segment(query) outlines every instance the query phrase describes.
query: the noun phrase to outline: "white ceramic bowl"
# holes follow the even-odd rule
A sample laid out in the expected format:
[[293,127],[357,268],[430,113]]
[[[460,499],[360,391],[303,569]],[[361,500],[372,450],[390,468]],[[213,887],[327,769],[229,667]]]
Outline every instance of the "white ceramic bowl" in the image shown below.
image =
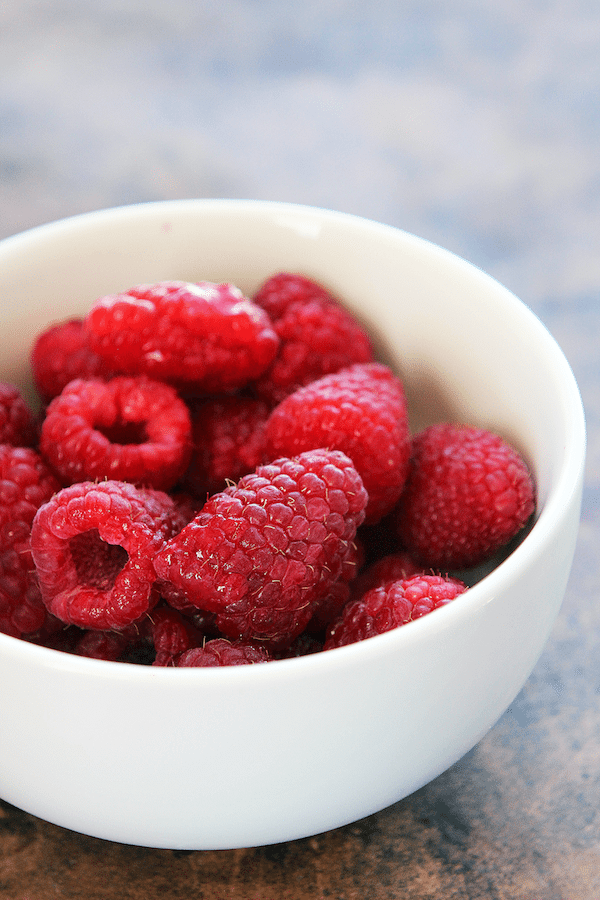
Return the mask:
[[322,832],[373,813],[413,792],[458,760],[490,729],[520,690],[542,651],[560,607],[571,565],[578,527],[585,448],[584,413],[574,377],[558,345],[528,308],[493,279],[448,252],[394,228],[328,211],[269,202],[194,200],[146,204],[88,214],[44,226],[0,242],[0,378],[28,387],[27,350],[36,332],[51,321],[84,312],[96,297],[140,283],[168,279],[231,281],[250,293],[269,275],[281,270],[300,271],[325,283],[370,327],[382,352],[404,379],[415,427],[448,417],[499,430],[523,451],[535,472],[539,496],[538,520],[525,540],[505,561],[456,602],[402,628],[358,644],[303,658],[230,669],[160,669],[79,658],[0,635],[0,796],[12,804],[59,825],[105,839],[161,848],[223,849],[279,842]]

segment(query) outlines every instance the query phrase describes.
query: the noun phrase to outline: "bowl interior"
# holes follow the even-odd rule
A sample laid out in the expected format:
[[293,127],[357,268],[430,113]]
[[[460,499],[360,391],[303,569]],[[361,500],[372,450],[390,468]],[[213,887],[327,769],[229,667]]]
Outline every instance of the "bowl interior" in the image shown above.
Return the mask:
[[542,502],[548,494],[550,472],[558,473],[566,446],[556,435],[571,432],[579,408],[564,358],[544,328],[525,306],[491,278],[441,248],[397,230],[349,216],[282,204],[224,201],[176,201],[102,211],[54,223],[4,241],[0,248],[0,298],[4,339],[0,344],[0,368],[4,378],[20,385],[33,400],[26,353],[35,334],[50,322],[83,314],[97,297],[141,283],[167,279],[231,281],[250,295],[267,276],[281,270],[298,271],[323,282],[368,326],[383,358],[395,367],[405,382],[413,429],[446,418],[493,428],[515,443],[535,468]]

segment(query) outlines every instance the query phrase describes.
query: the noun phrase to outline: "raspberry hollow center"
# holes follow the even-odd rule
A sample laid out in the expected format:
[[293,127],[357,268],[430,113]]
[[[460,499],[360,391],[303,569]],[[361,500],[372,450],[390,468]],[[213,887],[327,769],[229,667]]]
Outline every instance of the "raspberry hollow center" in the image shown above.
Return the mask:
[[120,420],[116,420],[112,425],[94,425],[95,429],[105,436],[109,440],[111,444],[124,445],[142,445],[148,441],[148,436],[145,422],[127,422]]
[[127,551],[120,545],[110,544],[102,539],[97,529],[90,529],[71,538],[69,544],[74,564],[80,584],[102,591],[111,591],[117,577],[127,563],[129,558]]

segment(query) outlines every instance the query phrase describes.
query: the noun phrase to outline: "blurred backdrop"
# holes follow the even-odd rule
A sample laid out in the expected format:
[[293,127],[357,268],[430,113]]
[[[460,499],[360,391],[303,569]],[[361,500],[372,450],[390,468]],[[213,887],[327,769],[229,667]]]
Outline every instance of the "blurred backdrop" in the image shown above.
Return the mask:
[[286,200],[343,210],[399,226],[448,247],[491,272],[537,309],[556,302],[578,302],[597,292],[600,281],[600,6],[593,0],[379,0],[367,4],[348,0],[97,0],[3,0],[0,10],[0,237],[55,218],[96,208],[155,199],[205,196]]

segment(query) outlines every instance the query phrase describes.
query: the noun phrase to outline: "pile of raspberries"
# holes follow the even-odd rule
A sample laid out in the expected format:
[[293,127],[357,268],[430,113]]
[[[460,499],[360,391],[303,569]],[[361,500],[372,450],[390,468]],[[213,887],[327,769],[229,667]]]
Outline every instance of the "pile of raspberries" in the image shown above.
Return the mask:
[[35,339],[29,359],[43,411],[37,416],[14,386],[0,384],[0,632],[52,648],[89,657],[158,666],[216,666],[259,663],[329,650],[393,629],[445,605],[467,590],[467,573],[519,539],[535,511],[535,484],[522,457],[498,435],[472,426],[443,422],[411,435],[403,384],[389,367],[376,359],[368,332],[327,289],[305,276],[284,272],[270,277],[250,300],[233,285],[168,281],[145,285],[98,299],[85,317],[52,324]]

